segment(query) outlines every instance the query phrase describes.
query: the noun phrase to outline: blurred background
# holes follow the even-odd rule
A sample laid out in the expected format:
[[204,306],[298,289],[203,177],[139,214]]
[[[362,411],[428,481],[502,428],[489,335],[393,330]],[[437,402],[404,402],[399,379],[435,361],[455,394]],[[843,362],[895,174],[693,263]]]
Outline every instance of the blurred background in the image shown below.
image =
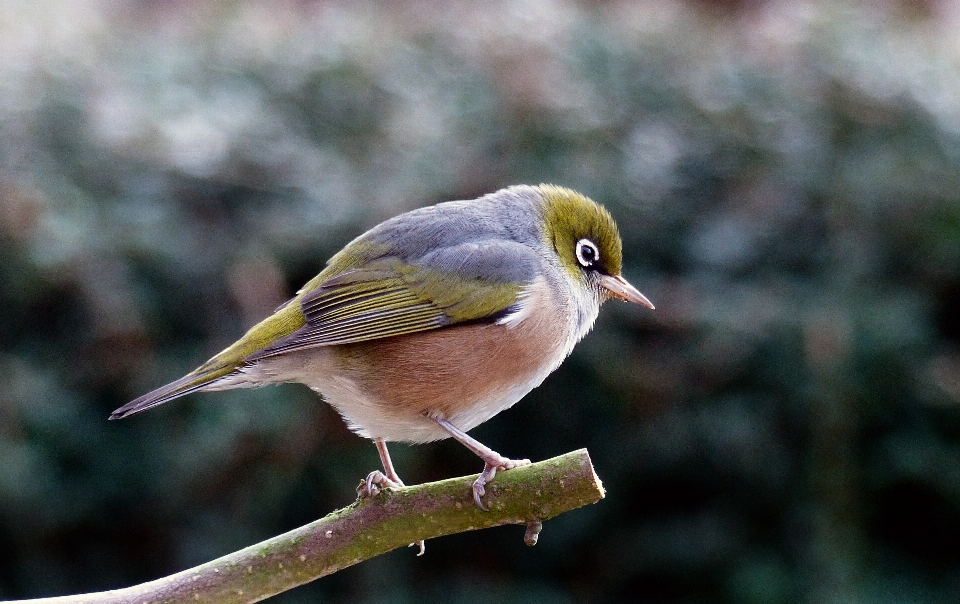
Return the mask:
[[[357,481],[380,464],[372,444],[353,435],[312,391],[296,386],[196,395],[123,422],[106,422],[111,409],[194,368],[284,301],[354,235],[401,211],[450,199],[472,198],[510,184],[550,182],[575,188],[608,206],[619,222],[625,245],[625,276],[658,305],[655,313],[612,301],[574,355],[525,401],[474,431],[479,439],[508,456],[542,459],[587,446],[607,489],[606,500],[548,522],[536,548],[524,546],[520,526],[430,540],[424,559],[399,550],[276,597],[271,602],[955,603],[960,588],[960,10],[949,1],[660,0],[593,2],[562,0],[467,2],[5,0],[0,7],[0,508],[0,600],[118,588],[170,574],[303,524],[354,500]],[[412,483],[479,472],[478,459],[454,442],[392,447],[399,474]]]

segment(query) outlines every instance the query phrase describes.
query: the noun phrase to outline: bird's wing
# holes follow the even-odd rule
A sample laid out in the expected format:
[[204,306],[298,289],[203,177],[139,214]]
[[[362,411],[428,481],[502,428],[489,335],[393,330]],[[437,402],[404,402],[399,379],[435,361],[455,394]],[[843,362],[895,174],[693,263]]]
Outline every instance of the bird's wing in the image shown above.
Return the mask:
[[538,260],[532,248],[514,241],[500,240],[486,243],[466,243],[442,248],[412,260],[386,256],[373,259],[307,286],[297,297],[306,323],[294,332],[248,356],[245,362],[312,347],[353,343],[436,329],[459,323],[496,320],[514,309],[523,286],[535,278]]
[[394,256],[363,258],[350,254],[333,259],[326,269],[272,315],[253,327],[236,342],[184,377],[144,395],[115,411],[110,419],[125,417],[192,392],[210,388],[242,366],[263,358],[313,347],[352,343],[430,330],[465,322],[494,321],[515,309],[522,287],[536,277],[538,258],[530,247],[509,239],[484,244],[466,243],[441,248],[415,258],[401,259]]

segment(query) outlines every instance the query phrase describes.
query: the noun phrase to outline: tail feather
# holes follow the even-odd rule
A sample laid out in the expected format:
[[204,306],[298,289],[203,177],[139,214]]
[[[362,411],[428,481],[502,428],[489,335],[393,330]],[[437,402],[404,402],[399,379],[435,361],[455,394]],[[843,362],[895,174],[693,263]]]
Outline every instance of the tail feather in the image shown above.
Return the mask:
[[[187,375],[140,397],[114,411],[108,419],[118,419],[129,416],[199,390],[223,389],[255,386],[260,382],[243,379],[238,374],[247,364],[247,360],[252,354],[293,333],[304,325],[305,319],[296,297],[271,315],[248,330],[244,336]],[[241,378],[236,380],[220,380],[229,376]]]
[[110,420],[120,419],[146,410],[210,386],[217,380],[231,372],[234,368],[228,367],[222,367],[204,370],[204,366],[175,381],[154,390],[136,399],[117,409],[109,416]]

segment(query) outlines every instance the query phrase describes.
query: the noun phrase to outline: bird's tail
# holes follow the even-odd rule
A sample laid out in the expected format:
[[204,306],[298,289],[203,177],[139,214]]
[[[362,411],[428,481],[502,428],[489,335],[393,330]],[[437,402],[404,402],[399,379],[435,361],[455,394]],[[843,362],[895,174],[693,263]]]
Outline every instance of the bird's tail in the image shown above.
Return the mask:
[[184,377],[144,395],[114,411],[108,419],[118,419],[132,415],[196,391],[224,389],[255,386],[263,382],[247,379],[243,371],[248,365],[248,358],[255,352],[262,349],[300,329],[306,322],[296,297],[268,317],[248,330],[244,336]]
[[132,415],[191,393],[211,387],[217,381],[233,371],[235,367],[218,363],[214,364],[215,358],[187,375],[177,380],[150,392],[136,399],[117,409],[109,416],[109,420],[120,419]]

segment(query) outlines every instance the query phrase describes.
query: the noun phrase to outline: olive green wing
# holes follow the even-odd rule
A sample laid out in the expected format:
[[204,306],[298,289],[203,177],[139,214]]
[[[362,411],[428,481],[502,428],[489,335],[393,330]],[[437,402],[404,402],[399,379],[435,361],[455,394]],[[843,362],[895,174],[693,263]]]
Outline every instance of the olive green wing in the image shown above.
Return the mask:
[[536,276],[537,257],[529,247],[513,241],[498,241],[484,244],[469,243],[443,248],[411,261],[393,257],[380,257],[310,285],[297,296],[306,323],[295,332],[252,354],[244,360],[249,363],[262,358],[313,347],[354,343],[397,336],[441,328],[463,322],[494,321],[515,309],[521,288]]

